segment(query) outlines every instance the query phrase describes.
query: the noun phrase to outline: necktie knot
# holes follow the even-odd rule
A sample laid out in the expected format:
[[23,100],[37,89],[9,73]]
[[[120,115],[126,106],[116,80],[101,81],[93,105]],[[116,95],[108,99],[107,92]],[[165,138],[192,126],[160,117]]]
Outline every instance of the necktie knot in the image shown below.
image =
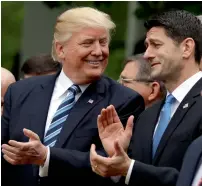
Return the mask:
[[175,101],[175,97],[171,94],[169,94],[166,99],[165,101],[165,105],[167,103],[173,103]]
[[79,93],[81,92],[81,90],[79,86],[74,84],[72,86],[67,89],[70,91],[74,94],[74,96]]

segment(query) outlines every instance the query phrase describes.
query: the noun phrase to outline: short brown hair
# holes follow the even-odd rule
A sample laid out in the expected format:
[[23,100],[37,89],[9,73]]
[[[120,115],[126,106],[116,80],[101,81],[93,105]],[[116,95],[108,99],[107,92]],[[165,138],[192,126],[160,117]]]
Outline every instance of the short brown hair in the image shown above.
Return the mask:
[[58,62],[53,60],[50,54],[42,54],[40,55],[31,57],[26,60],[21,68],[21,72],[23,72],[25,74],[38,74],[36,75],[45,74],[51,72],[56,72],[60,70],[61,68],[61,64]]

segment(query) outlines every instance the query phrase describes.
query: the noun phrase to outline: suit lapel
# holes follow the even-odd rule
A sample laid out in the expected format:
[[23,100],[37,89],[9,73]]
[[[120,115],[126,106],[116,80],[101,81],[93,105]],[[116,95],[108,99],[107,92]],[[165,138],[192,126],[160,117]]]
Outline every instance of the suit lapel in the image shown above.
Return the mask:
[[159,102],[155,105],[155,108],[152,108],[150,115],[148,115],[149,120],[147,121],[149,121],[145,127],[145,128],[149,128],[145,134],[144,138],[146,138],[145,141],[147,143],[143,143],[145,144],[145,148],[142,149],[144,149],[150,151],[148,152],[143,152],[143,155],[147,155],[147,157],[144,157],[144,160],[147,159],[150,161],[147,163],[151,163],[152,161],[152,153],[153,139],[153,135],[156,125],[158,121],[159,114],[161,110],[162,106],[164,102],[165,101],[161,101]]
[[[52,75],[44,82],[40,84],[30,93],[29,97],[31,101],[30,106],[31,107],[29,115],[30,119],[30,125],[29,129],[38,134],[39,137],[43,142],[46,123],[47,116],[50,103],[53,91],[55,84],[56,79],[59,73],[55,75]],[[39,168],[37,165],[32,165],[33,169],[33,175],[37,177]]]
[[43,83],[38,85],[29,96],[31,103],[29,103],[31,108],[33,108],[29,110],[31,111],[29,115],[30,119],[30,130],[31,130],[37,134],[38,134],[41,140],[42,141],[43,141],[46,122],[49,106],[53,91],[57,75],[52,75],[54,76],[50,76],[50,77],[47,81]]
[[188,93],[183,100],[176,111],[169,124],[164,134],[163,135],[156,152],[155,156],[153,160],[154,164],[156,162],[163,151],[163,150],[168,142],[170,137],[171,137],[173,132],[174,132],[177,127],[181,122],[186,114],[194,105],[198,96],[200,96],[200,92],[202,87],[202,78],[201,78]]
[[[163,102],[164,101],[160,101],[158,102],[150,108],[148,108],[142,113],[145,113],[141,116],[140,117],[140,121],[137,121],[134,126],[134,131],[131,143],[131,147],[130,147],[134,158],[139,161],[150,164],[152,163],[152,146],[153,134],[156,124],[158,120],[158,116],[162,106]],[[140,142],[141,140],[141,144]]]
[[[61,147],[72,133],[76,127],[80,124],[82,120],[94,106],[98,104],[104,97],[105,88],[105,84],[102,82],[102,79],[96,82],[91,84],[85,91],[81,96],[72,109],[71,112],[67,118],[66,122],[64,124],[63,128],[58,137],[55,147]],[[96,127],[96,122],[95,125]]]

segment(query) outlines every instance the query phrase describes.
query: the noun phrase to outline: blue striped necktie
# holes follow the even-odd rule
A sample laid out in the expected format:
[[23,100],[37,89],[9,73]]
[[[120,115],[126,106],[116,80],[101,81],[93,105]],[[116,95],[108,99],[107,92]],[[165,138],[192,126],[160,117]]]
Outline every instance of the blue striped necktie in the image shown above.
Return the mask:
[[162,136],[166,129],[171,118],[171,106],[174,102],[176,100],[174,96],[171,94],[169,94],[166,99],[163,107],[162,108],[160,115],[160,118],[159,123],[156,130],[154,135],[153,138],[153,146],[152,150],[153,150],[152,152],[153,158],[155,154],[160,141]]
[[68,96],[66,96],[66,97],[59,106],[52,120],[48,130],[45,136],[44,141],[44,145],[47,146],[53,147],[55,145],[57,138],[60,133],[60,132],[62,129],[63,125],[65,122],[72,108],[76,101],[75,100],[75,96],[81,91],[78,85],[73,85],[69,88],[68,89]]

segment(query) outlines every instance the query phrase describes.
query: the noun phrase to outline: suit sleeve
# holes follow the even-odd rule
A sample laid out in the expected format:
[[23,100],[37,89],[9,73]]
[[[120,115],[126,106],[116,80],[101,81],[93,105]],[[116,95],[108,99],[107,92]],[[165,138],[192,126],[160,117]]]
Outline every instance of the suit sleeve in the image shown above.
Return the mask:
[[128,98],[124,103],[124,104],[120,106],[117,110],[117,112],[121,121],[123,124],[125,126],[129,117],[132,115],[134,116],[134,122],[136,122],[138,117],[139,117],[140,114],[144,111],[145,107],[143,97],[138,94],[134,92],[134,94],[133,96]]
[[175,169],[170,167],[156,167],[152,165],[145,164],[138,161],[135,161],[132,172],[129,182],[129,186],[138,185],[136,186],[143,185],[158,185],[171,186],[175,186],[178,176],[179,172]]
[[[90,161],[89,156],[90,158],[89,152],[83,152],[75,150],[68,149],[56,148],[52,147],[54,148],[50,148],[50,160],[49,164],[48,177],[51,178],[55,178],[59,180],[64,180],[65,178],[67,179],[70,175],[72,180],[76,180],[80,179],[82,183],[82,179],[90,178],[91,183],[100,183],[100,185],[111,185],[116,184],[109,178],[104,178],[94,173],[91,168]],[[104,150],[98,150],[97,153],[104,156]]]

